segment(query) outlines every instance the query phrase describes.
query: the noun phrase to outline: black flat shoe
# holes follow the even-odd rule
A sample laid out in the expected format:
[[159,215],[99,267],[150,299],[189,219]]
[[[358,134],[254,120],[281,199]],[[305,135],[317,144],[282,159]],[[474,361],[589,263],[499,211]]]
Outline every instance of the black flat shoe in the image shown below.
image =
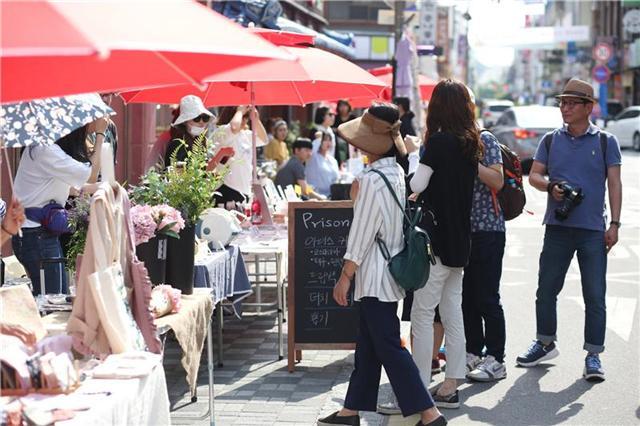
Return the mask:
[[347,416],[338,416],[339,412],[337,411],[327,417],[318,420],[316,425],[320,426],[343,425],[352,426],[360,426],[360,419],[359,415]]
[[444,416],[439,416],[439,417],[434,420],[435,421],[430,422],[427,424],[422,423],[422,421],[420,421],[415,425],[418,426],[446,426],[448,423]]

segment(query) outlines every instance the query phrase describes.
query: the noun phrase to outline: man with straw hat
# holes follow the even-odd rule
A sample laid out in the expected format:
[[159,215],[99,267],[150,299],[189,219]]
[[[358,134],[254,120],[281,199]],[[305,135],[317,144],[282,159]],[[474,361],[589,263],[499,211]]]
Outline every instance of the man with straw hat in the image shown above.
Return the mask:
[[[577,251],[585,308],[584,348],[587,352],[582,376],[589,381],[603,381],[605,377],[599,355],[605,350],[606,308],[605,304],[607,253],[618,242],[622,196],[621,171],[621,155],[618,141],[614,136],[599,129],[589,119],[596,101],[593,88],[589,83],[574,78],[567,83],[562,93],[557,97],[565,126],[546,134],[539,143],[529,177],[530,184],[540,191],[548,193],[547,209],[543,222],[546,226],[544,242],[539,264],[538,288],[536,298],[537,338],[527,351],[516,359],[522,367],[532,367],[558,356],[556,304],[558,295],[562,289],[567,271],[573,256]],[[607,225],[605,189],[608,189],[611,219]]]
[[405,200],[404,172],[395,157],[406,156],[406,150],[400,134],[400,122],[397,108],[391,105],[378,105],[371,108],[361,117],[342,124],[338,128],[338,134],[350,144],[364,152],[369,158],[371,168],[385,175],[393,189],[393,194],[379,173],[369,173],[366,169],[358,178],[358,187],[354,198],[354,215],[349,234],[343,268],[333,291],[333,297],[339,305],[346,306],[350,303],[349,291],[355,276],[354,300],[358,303],[360,315],[360,328],[355,354],[355,368],[351,376],[344,404],[344,408],[318,421],[317,425],[343,425],[360,426],[359,411],[376,411],[381,368],[384,366],[404,416],[420,413],[419,425],[441,426],[447,423],[436,407],[420,376],[419,371],[411,355],[401,344],[399,319],[397,315],[397,302],[404,298],[404,290],[395,283],[389,271],[383,254],[376,246],[376,236],[384,240],[392,257],[404,248],[403,231],[403,213],[394,199]]

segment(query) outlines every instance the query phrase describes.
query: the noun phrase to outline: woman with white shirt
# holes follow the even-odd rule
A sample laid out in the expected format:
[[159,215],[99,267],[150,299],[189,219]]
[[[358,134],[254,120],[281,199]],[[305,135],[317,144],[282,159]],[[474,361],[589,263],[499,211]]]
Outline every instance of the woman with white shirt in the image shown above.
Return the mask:
[[330,154],[336,159],[336,137],[332,127],[335,122],[335,114],[327,107],[320,107],[316,109],[314,119],[314,126],[310,132],[310,137],[313,141],[313,151],[317,152],[321,143],[320,139],[316,137],[316,132],[325,132],[330,133],[333,144]]
[[333,297],[340,306],[347,306],[350,287],[355,276],[355,291],[354,298],[359,308],[360,327],[355,352],[355,368],[351,376],[348,390],[345,399],[344,408],[318,421],[317,425],[360,425],[359,411],[376,411],[381,368],[385,369],[404,415],[420,414],[418,425],[442,426],[447,423],[436,407],[409,352],[401,344],[399,319],[397,315],[397,303],[404,298],[404,291],[394,281],[387,267],[387,263],[375,240],[376,236],[384,240],[392,256],[399,253],[404,246],[403,231],[403,212],[394,201],[394,196],[401,200],[405,199],[404,172],[396,160],[396,156],[406,156],[405,147],[399,132],[400,123],[397,109],[389,104],[371,107],[362,117],[341,125],[338,129],[339,134],[349,143],[365,152],[370,160],[370,167],[385,175],[393,189],[393,194],[379,173],[366,170],[358,177],[358,188],[354,202],[354,214],[349,233],[343,268],[333,291]]
[[313,187],[315,192],[328,197],[331,195],[331,185],[337,181],[339,176],[339,169],[337,161],[330,153],[333,143],[331,136],[328,132],[322,132],[320,138],[322,142],[317,152],[314,152],[305,167],[306,178],[307,182]]
[[229,172],[225,178],[224,183],[218,190],[220,194],[215,197],[217,207],[234,209],[237,203],[244,202],[250,198],[251,191],[254,151],[252,145],[252,131],[249,126],[250,121],[256,123],[256,134],[257,140],[256,147],[263,147],[268,139],[266,131],[260,120],[257,108],[248,106],[238,106],[232,116],[228,107],[220,116],[219,123],[227,123],[218,126],[213,134],[214,150],[227,146],[232,147],[235,153],[231,159],[226,164],[229,168]]
[[[22,154],[14,184],[15,197],[22,202],[27,212],[27,219],[22,227],[22,236],[14,235],[12,241],[14,254],[24,267],[31,281],[34,295],[40,294],[40,260],[62,258],[63,254],[59,237],[48,232],[41,224],[33,219],[29,212],[43,207],[53,202],[63,207],[72,190],[88,190],[93,186],[86,186],[87,183],[96,183],[100,166],[100,154],[109,122],[108,118],[102,118],[75,130],[52,145],[34,145],[26,148]],[[67,279],[64,269],[64,263],[44,264],[45,276],[45,290],[47,294],[58,293],[67,293]],[[95,144],[90,151],[87,141],[88,134],[96,134]]]

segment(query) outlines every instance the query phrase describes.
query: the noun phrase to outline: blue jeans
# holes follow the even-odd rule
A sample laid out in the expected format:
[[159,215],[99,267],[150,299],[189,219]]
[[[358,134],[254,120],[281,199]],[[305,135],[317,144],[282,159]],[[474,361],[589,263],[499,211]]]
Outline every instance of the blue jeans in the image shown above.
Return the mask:
[[410,353],[401,346],[400,333],[400,323],[397,313],[397,302],[381,302],[376,298],[367,297],[358,302],[360,327],[356,345],[355,358],[355,368],[351,376],[344,404],[344,408],[360,411],[376,411],[381,370],[384,367],[403,415],[406,416],[421,412],[434,406],[433,400],[422,381],[417,367]]
[[[22,228],[23,237],[13,236],[12,241],[13,251],[17,258],[24,267],[31,281],[34,295],[40,295],[40,261],[50,259],[63,258],[62,248],[58,237],[50,234],[39,227],[37,228]],[[45,294],[68,293],[68,288],[66,272],[64,263],[44,263],[45,279]]]
[[603,352],[606,326],[606,306],[605,302],[607,258],[603,231],[598,231],[547,224],[542,252],[540,256],[538,289],[536,296],[537,338],[546,345],[556,340],[557,320],[556,309],[557,297],[563,287],[568,267],[576,251],[581,275],[582,290],[585,306],[584,349],[589,352],[598,353]]

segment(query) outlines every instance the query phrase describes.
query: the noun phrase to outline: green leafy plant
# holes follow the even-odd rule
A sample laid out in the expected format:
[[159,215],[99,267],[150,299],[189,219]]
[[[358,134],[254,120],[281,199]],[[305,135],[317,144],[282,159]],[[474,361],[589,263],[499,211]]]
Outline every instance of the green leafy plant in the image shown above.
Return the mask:
[[[142,177],[140,185],[131,188],[131,198],[137,204],[144,204],[153,205],[166,204],[179,210],[187,225],[195,225],[199,219],[200,214],[208,208],[212,207],[214,194],[222,183],[228,171],[228,167],[212,171],[206,170],[209,157],[207,146],[211,145],[206,137],[202,135],[195,140],[189,150],[185,141],[181,140],[181,146],[171,155],[171,166],[162,172],[152,169]],[[185,149],[187,153],[186,160],[182,162],[177,161],[177,154],[180,149]]]
[[69,211],[69,224],[73,232],[72,233],[67,246],[66,259],[67,268],[74,272],[76,268],[76,260],[77,256],[82,254],[84,250],[89,223],[90,199],[90,195],[84,194],[71,200],[72,207]]

